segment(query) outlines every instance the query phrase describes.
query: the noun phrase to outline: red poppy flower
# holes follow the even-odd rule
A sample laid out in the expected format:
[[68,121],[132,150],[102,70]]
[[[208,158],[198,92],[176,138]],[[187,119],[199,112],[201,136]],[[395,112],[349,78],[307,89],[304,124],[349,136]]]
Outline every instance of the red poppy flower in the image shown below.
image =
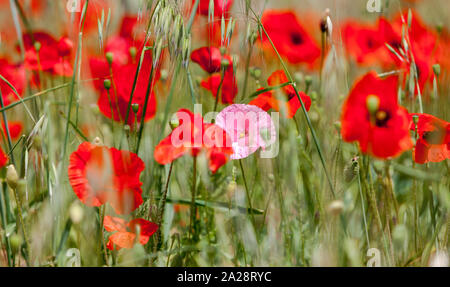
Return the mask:
[[9,160],[8,156],[7,155],[0,146],[0,168],[2,168],[6,166]]
[[[229,13],[230,10],[234,0],[214,0],[214,16],[217,17],[222,17],[223,14],[226,19],[228,17]],[[200,0],[200,3],[198,9],[198,13],[204,16],[208,16],[209,14],[209,10],[210,0]],[[196,0],[191,1],[194,3],[195,1]]]
[[[0,74],[14,87],[19,95],[22,95],[25,90],[26,84],[26,75],[25,70],[23,65],[15,65],[10,63],[5,59],[0,59]],[[5,107],[18,99],[14,92],[6,82],[0,79],[0,89],[3,99]]]
[[[272,41],[280,54],[293,64],[308,63],[311,67],[319,58],[321,53],[318,45],[302,26],[294,13],[289,11],[277,11],[271,10],[264,13],[261,21]],[[262,43],[264,49],[271,51],[273,51],[272,47],[268,39],[263,34]]]
[[[214,98],[218,95],[219,88],[220,86],[220,99],[223,104],[232,104],[238,92],[237,82],[235,76],[232,58],[228,55],[222,55],[219,49],[215,47],[204,47],[196,50],[191,53],[191,60],[200,65],[202,69],[211,74],[208,78],[201,82],[201,86],[211,92]],[[228,65],[224,72],[221,72],[222,62],[224,60],[228,61]]]
[[[23,125],[21,122],[14,121],[10,121],[8,122],[9,132],[12,140],[16,140],[22,135]],[[2,122],[2,126],[5,137],[7,136],[6,129],[4,122]]]
[[417,129],[418,137],[413,154],[415,162],[420,164],[424,164],[430,162],[440,162],[450,158],[450,123],[428,114],[411,114],[411,130],[416,131],[416,126],[412,119],[413,116],[418,116]]
[[350,20],[343,25],[342,32],[343,39],[348,54],[354,58],[359,65],[366,66],[371,66],[378,64],[384,67],[391,67],[396,61],[400,61],[396,56],[392,54],[386,46],[386,43],[397,49],[401,44],[400,39],[393,29],[389,22],[383,18],[379,18],[377,25],[363,24],[358,21]]
[[189,152],[195,157],[198,156],[200,152],[205,151],[209,160],[209,168],[214,173],[227,162],[229,157],[233,152],[231,141],[226,132],[217,125],[204,123],[201,115],[194,115],[190,110],[180,109],[177,114],[180,124],[177,128],[173,130],[171,134],[161,141],[156,147],[154,153],[154,157],[157,162],[163,165],[168,164]]
[[384,159],[398,156],[402,153],[412,148],[412,143],[409,132],[409,122],[407,110],[398,105],[397,98],[398,78],[394,76],[383,79],[379,79],[375,72],[371,72],[358,81],[352,89],[349,96],[344,104],[341,118],[343,139],[347,142],[351,142],[358,141],[362,152],[370,154],[378,158]]
[[73,152],[70,157],[70,162],[68,170],[69,181],[75,193],[83,203],[89,206],[100,206],[107,202],[112,206],[116,213],[121,214],[128,213],[134,210],[142,204],[143,200],[141,196],[142,191],[139,177],[145,166],[143,162],[136,154],[126,151],[121,151],[116,149],[84,142],[79,146],[77,151]]
[[[100,58],[90,58],[90,66],[92,77],[101,79],[94,82],[94,86],[100,93],[98,104],[100,110],[106,117],[111,118],[118,122],[124,122],[128,111],[128,107],[135,75],[137,69],[139,57],[142,51],[143,43],[132,39],[130,35],[126,37],[113,37],[105,44],[105,52],[109,52],[113,54],[113,61],[111,66],[104,57]],[[133,96],[132,104],[139,104],[139,110],[136,116],[139,123],[142,120],[145,101],[149,79],[153,62],[151,51],[146,51],[144,57]],[[156,112],[157,101],[152,87],[160,77],[159,69],[155,70],[153,76],[150,95],[144,119],[147,121],[153,118]],[[135,114],[130,110],[127,122],[131,127],[135,121]],[[108,93],[104,85],[105,78],[111,80],[112,85]],[[127,18],[122,27],[121,31],[130,29],[129,24],[130,19]],[[131,54],[133,48],[136,52],[135,56]]]
[[[294,88],[290,85],[289,85],[282,88],[283,92],[286,96],[286,101],[281,100],[277,99],[276,95],[271,91],[262,93],[248,104],[257,106],[266,111],[272,108],[277,111],[280,111],[280,106],[285,105],[286,117],[289,118],[293,118],[300,107],[301,109],[301,104],[296,95]],[[273,73],[267,80],[269,86],[274,87],[288,82],[287,76],[285,74],[283,70],[278,70]],[[309,111],[311,104],[311,100],[309,96],[302,92],[298,92],[304,104],[307,111]],[[263,88],[259,89],[263,91]]]
[[195,50],[191,53],[191,60],[201,66],[202,69],[211,74],[220,71],[221,67],[222,55],[219,48],[213,47],[203,47]]
[[144,245],[148,242],[150,237],[157,231],[158,225],[143,219],[135,219],[129,222],[117,217],[105,216],[104,221],[104,228],[109,232],[114,232],[109,238],[107,244],[107,248],[111,250],[118,250],[122,248],[132,248],[135,243],[138,243]]
[[[33,71],[42,71],[57,75],[69,77],[72,76],[73,72],[70,61],[67,57],[71,54],[71,50],[72,46],[69,39],[64,37],[59,40],[59,41],[49,34],[45,32],[33,32],[33,40],[29,34],[23,34],[23,39],[26,51],[25,56],[25,67]],[[40,50],[37,52],[35,45],[36,42],[40,43]]]

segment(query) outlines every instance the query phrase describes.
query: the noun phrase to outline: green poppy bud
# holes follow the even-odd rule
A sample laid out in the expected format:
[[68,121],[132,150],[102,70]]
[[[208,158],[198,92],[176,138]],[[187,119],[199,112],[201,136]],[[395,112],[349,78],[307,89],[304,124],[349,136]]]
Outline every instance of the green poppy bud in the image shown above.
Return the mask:
[[114,55],[112,52],[107,52],[105,56],[106,56],[106,59],[109,65],[111,65],[113,63]]
[[110,80],[109,79],[105,79],[103,83],[105,88],[105,89],[109,90],[111,88],[111,84],[112,85]]

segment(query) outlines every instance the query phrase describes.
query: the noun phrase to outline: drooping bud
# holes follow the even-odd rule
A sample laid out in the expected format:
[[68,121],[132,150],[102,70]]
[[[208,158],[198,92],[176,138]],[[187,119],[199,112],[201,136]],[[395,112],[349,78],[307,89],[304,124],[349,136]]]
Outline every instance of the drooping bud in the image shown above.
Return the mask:
[[378,96],[374,95],[369,95],[366,100],[366,104],[367,108],[370,113],[370,114],[374,114],[378,111],[380,104],[380,100]]
[[12,189],[16,189],[19,179],[19,177],[16,170],[14,165],[9,165],[7,168],[6,179],[7,183]]

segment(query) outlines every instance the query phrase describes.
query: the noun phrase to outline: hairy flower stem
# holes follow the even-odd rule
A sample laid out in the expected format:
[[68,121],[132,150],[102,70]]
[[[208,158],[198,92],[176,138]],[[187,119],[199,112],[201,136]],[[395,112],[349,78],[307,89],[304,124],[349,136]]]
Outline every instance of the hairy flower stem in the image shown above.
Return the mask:
[[27,254],[26,259],[28,267],[29,266],[30,266],[29,262],[31,258],[31,251],[27,234],[25,224],[23,217],[22,207],[21,203],[20,196],[18,193],[17,188],[12,188],[16,203],[17,211],[17,215],[19,218],[20,223],[22,231],[24,238]]
[[370,248],[370,242],[368,228],[365,209],[364,199],[362,191],[361,180],[361,174],[359,166],[358,168],[358,184],[359,192],[361,199],[362,212],[363,216],[364,224],[365,228],[365,232],[367,243],[368,248]]
[[169,185],[173,168],[174,161],[170,165],[169,171],[164,190],[161,197],[159,210],[157,218],[158,232],[157,230],[156,238],[155,251],[159,250],[162,244],[162,233],[161,229],[166,205],[168,189],[169,189]]
[[[387,259],[388,266],[392,266],[392,263],[388,246],[388,242],[385,234],[377,202],[375,191],[373,187],[373,182],[372,175],[370,169],[370,162],[368,159],[366,168],[369,178],[369,183],[367,183],[367,175],[363,173],[363,179],[367,192],[368,190],[369,196],[369,201],[372,208],[372,211],[375,217],[376,222],[381,233],[382,233],[383,243],[384,246]],[[360,161],[359,163],[361,167],[362,166]]]
[[[317,136],[314,128],[308,114],[303,101],[301,98],[297,88],[295,84],[292,84],[292,86],[298,99],[301,104],[302,110],[306,119],[308,126],[310,130],[316,147],[327,179],[333,198],[336,198],[335,193],[331,178],[328,171],[326,167],[325,159]],[[250,6],[249,8],[252,12],[256,18],[259,25],[269,41],[279,60],[288,79],[292,83],[294,83],[294,80],[282,58],[268,34],[262,23],[260,18]]]
[[[0,189],[0,214],[2,222],[3,230],[6,230],[7,224],[7,217],[5,199],[3,195],[4,193],[3,187],[1,191]],[[6,250],[7,256],[8,266],[12,267],[12,253],[10,244],[10,240],[8,236],[7,237],[5,232],[5,240]],[[3,184],[2,187],[4,186]]]
[[193,158],[193,174],[191,193],[191,201],[190,220],[189,229],[190,234],[190,238],[193,238],[195,230],[194,229],[194,223],[197,211],[196,204],[195,205],[196,189],[197,169],[197,158],[195,155]]
[[255,225],[255,219],[254,217],[252,203],[250,194],[244,170],[242,162],[242,159],[239,159],[239,163],[243,180],[246,192],[246,195],[248,203],[249,210],[253,225]]
[[225,76],[225,69],[223,69],[221,77],[221,80],[216,93],[214,109],[213,111],[216,112],[218,107],[219,99],[221,96],[221,91],[223,84]]
[[249,45],[248,52],[246,60],[245,72],[244,81],[243,90],[241,98],[241,101],[245,99],[247,90],[249,74],[249,70],[251,58],[253,50],[253,44],[250,43]]
[[[155,65],[152,65],[150,75],[148,80],[148,84],[147,88],[146,95],[142,112],[138,134],[138,137],[136,145],[136,149],[135,153],[139,155],[139,151],[141,143],[143,133],[145,124],[145,117],[148,105],[149,99],[150,98],[153,84],[154,66]],[[124,120],[127,121],[127,119]]]
[[4,100],[2,94],[0,90],[0,103],[2,110],[3,121],[8,142],[8,146],[10,151],[10,156],[12,164],[16,165],[15,164],[14,155],[12,151],[13,151],[13,147],[10,133],[8,121],[7,117],[6,112],[4,109]]

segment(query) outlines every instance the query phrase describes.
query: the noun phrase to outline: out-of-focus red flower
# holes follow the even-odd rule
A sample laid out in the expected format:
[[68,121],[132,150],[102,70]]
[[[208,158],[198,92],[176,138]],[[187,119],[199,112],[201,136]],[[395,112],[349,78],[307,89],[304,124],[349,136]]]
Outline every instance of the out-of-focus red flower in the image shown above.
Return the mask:
[[[219,86],[220,88],[220,99],[223,104],[232,104],[238,92],[237,82],[235,76],[232,58],[228,55],[222,55],[219,49],[215,47],[204,47],[196,50],[191,53],[191,59],[202,67],[202,69],[211,74],[209,77],[202,81],[201,86],[211,92],[214,98],[219,94]],[[228,65],[222,72],[221,69],[222,61],[228,61]]]
[[361,23],[355,20],[349,20],[343,25],[342,32],[343,39],[348,54],[354,58],[359,65],[366,66],[371,66],[378,64],[384,67],[392,67],[395,62],[400,60],[391,53],[387,47],[386,43],[395,48],[399,48],[401,45],[400,39],[393,29],[390,23],[384,18],[379,18],[377,24],[375,25]]
[[[19,2],[22,6],[24,9],[29,8],[31,8],[32,14],[33,15],[39,14],[43,11],[46,6],[46,1],[38,0],[19,0]],[[9,5],[10,1],[8,0],[0,0],[0,7],[2,7],[5,5]],[[24,4],[31,4],[28,6],[24,6]]]
[[203,47],[193,51],[191,54],[191,60],[199,65],[202,69],[211,74],[220,71],[221,67],[222,55],[219,48],[214,47]]
[[[294,88],[290,85],[289,85],[282,88],[283,92],[286,96],[286,100],[284,101],[277,98],[273,91],[266,92],[261,94],[256,98],[248,104],[257,106],[266,111],[273,109],[280,112],[280,107],[285,106],[286,116],[288,118],[293,118],[300,107],[301,109],[301,104],[295,92]],[[278,86],[288,82],[287,77],[283,70],[278,70],[273,73],[267,80],[269,86],[272,87]],[[311,100],[309,96],[302,92],[298,92],[304,104],[307,111],[309,111],[311,104]],[[259,89],[263,90],[264,88]]]
[[440,162],[450,158],[450,123],[428,114],[410,114],[411,120],[411,130],[416,131],[416,125],[412,119],[413,115],[418,117],[417,128],[418,137],[413,154],[415,162],[420,164],[424,164],[430,162]]
[[[64,37],[59,40],[59,41],[49,34],[45,32],[33,32],[33,38],[28,34],[23,34],[23,39],[26,51],[25,56],[25,67],[36,72],[42,71],[50,73],[53,75],[57,75],[69,77],[73,75],[73,70],[71,66],[70,59],[66,58],[71,55],[71,47],[70,40]],[[36,49],[36,43],[40,43],[40,48],[38,52]]]
[[[139,58],[143,48],[143,42],[134,40],[129,34],[126,36],[119,36],[113,37],[105,44],[105,53],[112,53],[113,57],[113,61],[110,65],[105,57],[90,59],[90,67],[93,78],[100,79],[93,82],[95,87],[99,92],[100,96],[98,102],[99,109],[106,117],[111,118],[118,122],[124,122],[126,117],[135,75],[137,70]],[[136,117],[138,122],[142,121],[144,105],[152,67],[153,63],[152,53],[150,50],[145,52],[136,85],[133,95],[132,104],[139,104],[139,109],[136,115],[131,110],[126,121],[132,127]],[[156,112],[157,103],[153,88],[160,76],[159,68],[156,68],[153,73],[150,95],[147,108],[144,119],[147,121],[153,118]],[[125,35],[125,31],[131,29],[129,24],[133,21],[128,17],[124,19],[121,31]],[[112,84],[108,95],[108,92],[104,85],[104,79],[109,79]]]
[[173,130],[171,134],[161,141],[156,147],[154,153],[154,158],[158,163],[163,165],[168,164],[177,159],[190,152],[192,156],[197,157],[202,151],[206,152],[209,162],[209,168],[214,173],[228,161],[229,156],[233,154],[233,150],[231,140],[224,130],[217,125],[204,123],[201,115],[195,115],[190,111],[185,109],[181,109],[177,112],[177,116],[180,122],[180,126]]
[[[226,19],[229,15],[229,12],[233,4],[234,0],[214,0],[214,16],[217,17],[222,17],[222,14]],[[209,14],[209,10],[210,0],[200,0],[199,6],[198,9],[198,13],[204,16],[208,16]],[[195,0],[191,1],[195,4]]]
[[104,227],[106,231],[110,232],[114,232],[109,238],[107,244],[107,248],[111,250],[118,250],[122,248],[132,248],[135,243],[140,243],[138,244],[144,245],[148,242],[150,237],[157,231],[158,225],[143,219],[135,219],[127,223],[124,219],[109,216],[105,216],[104,221]]
[[121,214],[129,213],[139,207],[143,202],[141,184],[139,177],[145,166],[143,162],[136,154],[126,151],[121,151],[116,149],[84,142],[79,146],[77,151],[73,152],[70,157],[70,162],[68,170],[69,181],[75,193],[82,202],[89,206],[100,206],[108,202],[112,206],[116,213]]
[[[432,79],[432,65],[437,63],[439,54],[442,49],[437,42],[437,35],[433,30],[425,25],[418,14],[413,11],[411,21],[411,25],[408,29],[408,13],[397,15],[391,23],[386,18],[380,18],[376,25],[362,24],[352,20],[343,25],[343,39],[348,53],[356,60],[358,64],[365,66],[372,66],[377,64],[385,68],[395,68],[404,70],[404,75],[409,75],[411,70],[411,65],[415,62],[418,73],[418,80],[420,88],[423,89],[426,83]],[[396,54],[389,50],[387,45],[391,46],[396,52]],[[403,34],[407,44],[406,48],[402,36]]]
[[[10,121],[8,122],[9,132],[12,140],[17,140],[22,134],[23,126],[22,122],[14,121]],[[4,122],[2,122],[2,126],[5,137],[7,136],[6,129]]]
[[[281,11],[269,10],[264,13],[261,21],[271,39],[281,56],[285,57],[291,64],[308,63],[311,67],[320,58],[320,48],[312,37],[307,33],[294,13],[290,11]],[[263,48],[273,53],[273,49],[267,37],[263,34],[262,43]]]
[[[102,11],[104,11],[105,19],[111,10],[111,18],[114,19],[116,10],[113,4],[116,1],[102,0],[90,0],[85,15],[85,19],[83,31],[84,34],[97,33],[98,31],[98,22],[102,17]],[[84,14],[82,13],[86,0],[79,0],[79,11],[74,12],[74,22],[70,24],[71,28],[75,28],[75,32],[79,30],[81,18]],[[67,10],[67,18],[71,20],[71,15],[70,10]]]
[[7,155],[0,146],[0,168],[2,168],[6,166],[9,160],[8,156]]
[[347,142],[351,142],[358,141],[362,152],[370,154],[381,159],[393,158],[412,148],[412,143],[409,131],[409,124],[408,113],[406,109],[398,105],[397,98],[398,79],[395,75],[384,79],[380,79],[375,72],[371,72],[358,81],[352,89],[349,96],[344,104],[341,118],[343,139]]
[[[0,74],[14,87],[19,95],[22,95],[25,90],[26,84],[26,76],[25,69],[23,65],[15,65],[11,63],[5,59],[0,59]],[[3,99],[5,107],[13,102],[14,102],[18,99],[14,92],[8,84],[0,78],[0,89]]]

